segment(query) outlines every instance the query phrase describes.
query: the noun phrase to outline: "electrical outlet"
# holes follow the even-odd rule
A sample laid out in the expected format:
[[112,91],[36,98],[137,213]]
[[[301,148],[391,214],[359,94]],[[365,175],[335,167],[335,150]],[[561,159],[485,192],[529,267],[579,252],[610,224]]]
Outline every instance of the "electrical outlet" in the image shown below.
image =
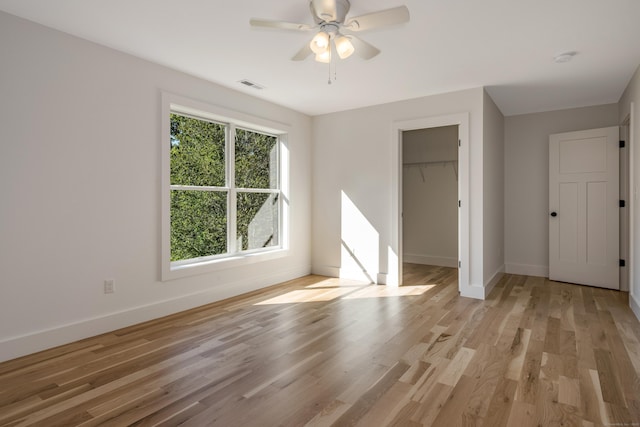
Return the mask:
[[115,280],[113,279],[106,279],[104,282],[104,293],[106,294],[110,294],[115,292]]

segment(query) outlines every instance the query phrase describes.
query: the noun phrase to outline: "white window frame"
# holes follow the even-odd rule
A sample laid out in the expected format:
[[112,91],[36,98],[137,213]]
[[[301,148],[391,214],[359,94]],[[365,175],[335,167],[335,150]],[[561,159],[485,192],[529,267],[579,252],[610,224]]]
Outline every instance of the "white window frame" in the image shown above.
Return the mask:
[[[289,255],[289,163],[287,136],[289,132],[289,126],[283,124],[172,94],[162,92],[161,139],[161,240],[161,280],[165,281],[274,259]],[[236,225],[234,221],[228,221],[227,243],[227,254],[177,261],[171,261],[170,232],[170,205],[171,189],[188,189],[189,186],[170,185],[170,116],[174,113],[225,125],[227,129],[225,153],[226,173],[227,180],[225,187],[211,187],[212,190],[228,192],[228,219],[235,218],[237,192],[279,193],[280,216],[279,221],[279,245],[271,248],[249,250],[240,252],[236,252]],[[234,184],[234,163],[229,156],[235,148],[235,128],[263,133],[277,137],[279,148],[278,152],[279,172],[279,189],[256,189],[236,188]]]

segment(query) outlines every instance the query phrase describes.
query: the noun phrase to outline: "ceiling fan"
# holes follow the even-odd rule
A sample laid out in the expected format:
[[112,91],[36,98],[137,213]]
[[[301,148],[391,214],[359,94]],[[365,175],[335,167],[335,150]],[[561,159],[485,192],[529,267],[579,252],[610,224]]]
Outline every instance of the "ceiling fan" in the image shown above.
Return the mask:
[[377,29],[404,23],[409,21],[410,15],[406,5],[367,14],[352,18],[345,18],[350,8],[350,0],[310,0],[311,13],[316,25],[294,23],[279,21],[256,19],[250,19],[250,26],[299,31],[317,31],[313,39],[291,58],[295,61],[302,61],[314,53],[316,61],[330,64],[334,50],[341,59],[346,59],[354,53],[365,59],[371,59],[380,53],[379,49],[350,33]]

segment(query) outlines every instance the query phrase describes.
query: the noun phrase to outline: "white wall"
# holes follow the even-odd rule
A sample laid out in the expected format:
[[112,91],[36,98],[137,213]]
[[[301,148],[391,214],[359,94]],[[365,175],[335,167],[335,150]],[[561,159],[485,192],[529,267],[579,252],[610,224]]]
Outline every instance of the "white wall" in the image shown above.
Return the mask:
[[[358,274],[359,278],[376,278],[377,274],[386,275],[389,271],[390,259],[399,252],[392,242],[395,214],[391,209],[393,193],[398,190],[389,184],[395,180],[392,174],[393,122],[469,112],[470,164],[470,251],[471,255],[470,284],[479,296],[483,296],[482,227],[482,123],[483,89],[478,88],[468,90],[319,116],[313,118],[312,132],[313,148],[313,174],[312,263],[314,273],[349,276],[358,269],[352,264],[346,272],[342,265],[355,256],[361,265],[369,269],[366,275]],[[362,259],[359,253],[372,254],[370,245],[346,241],[348,251],[343,250],[343,231],[352,233],[352,229],[344,230],[343,212],[350,214],[354,209],[359,212],[362,231],[370,234],[365,241],[376,243],[374,259]],[[350,200],[346,209],[344,195]]]
[[[630,239],[632,243],[633,252],[628,263],[630,270],[630,305],[637,317],[640,319],[640,209],[640,201],[638,195],[640,191],[640,66],[636,71],[624,92],[618,104],[619,110],[618,120],[621,124],[628,116],[631,120],[630,133],[631,131],[631,157],[630,161],[632,173],[630,190],[631,194],[630,201],[631,217],[631,234]],[[633,115],[631,106],[633,103]]]
[[493,288],[504,272],[504,147],[504,117],[492,99],[485,91],[483,95],[483,172],[484,176],[483,195],[483,245],[484,249],[483,270],[483,281],[487,294]]
[[505,261],[507,273],[521,274],[548,277],[548,140],[549,134],[613,126],[618,125],[618,108],[615,104],[505,117],[505,223]]
[[[0,158],[0,281],[0,361],[213,301],[307,274],[310,270],[310,118],[299,113],[2,13],[0,13],[0,128],[3,132]],[[291,160],[291,252],[284,258],[168,282],[159,282],[160,263],[160,91],[166,91],[291,126],[289,141]],[[116,279],[116,294],[103,295],[103,279]]]
[[458,126],[444,126],[402,132],[403,164],[403,257],[405,262],[452,267],[458,267],[458,183],[457,174]]

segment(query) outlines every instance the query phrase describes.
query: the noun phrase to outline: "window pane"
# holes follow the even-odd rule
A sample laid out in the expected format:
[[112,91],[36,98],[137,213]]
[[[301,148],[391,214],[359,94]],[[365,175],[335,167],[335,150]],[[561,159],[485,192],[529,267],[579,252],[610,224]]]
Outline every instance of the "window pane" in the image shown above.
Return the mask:
[[176,114],[171,114],[170,119],[171,145],[170,150],[171,168],[170,179],[171,185],[218,186],[225,186],[225,126],[215,123],[183,116]]
[[190,191],[172,190],[171,195],[171,261],[176,261],[226,253],[227,249],[227,192]]
[[277,139],[276,137],[240,129],[237,129],[235,140],[235,183],[237,188],[263,188],[274,189],[278,188],[278,176]]
[[238,250],[249,250],[270,247],[279,245],[279,233],[278,200],[279,194],[269,193],[238,193],[237,198],[237,243]]

